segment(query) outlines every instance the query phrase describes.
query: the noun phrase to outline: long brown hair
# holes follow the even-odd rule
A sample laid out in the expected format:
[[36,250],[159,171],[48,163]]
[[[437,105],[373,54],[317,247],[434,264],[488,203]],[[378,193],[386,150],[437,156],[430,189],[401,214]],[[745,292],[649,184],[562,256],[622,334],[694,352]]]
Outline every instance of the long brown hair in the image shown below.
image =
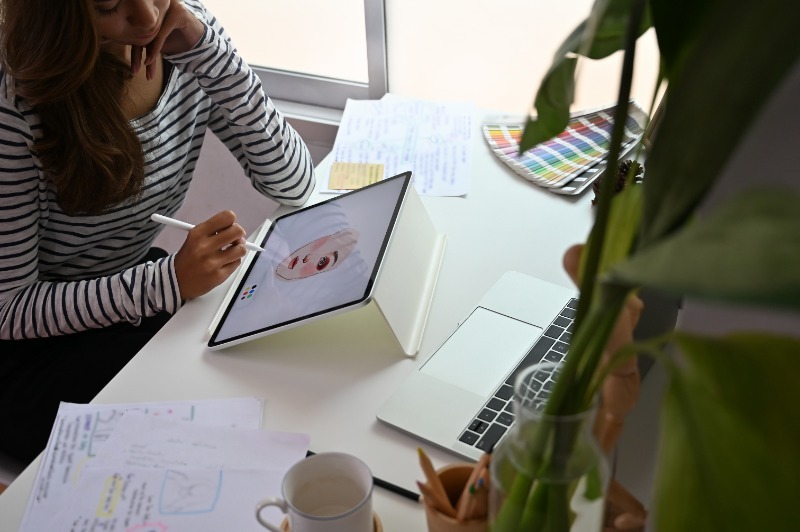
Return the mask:
[[0,58],[6,70],[14,78],[16,93],[30,103],[40,117],[43,135],[34,143],[34,150],[55,186],[60,207],[69,214],[99,214],[111,206],[141,193],[144,179],[144,160],[140,142],[129,125],[120,105],[131,72],[126,64],[100,48],[94,21],[95,14],[92,0],[0,0]]

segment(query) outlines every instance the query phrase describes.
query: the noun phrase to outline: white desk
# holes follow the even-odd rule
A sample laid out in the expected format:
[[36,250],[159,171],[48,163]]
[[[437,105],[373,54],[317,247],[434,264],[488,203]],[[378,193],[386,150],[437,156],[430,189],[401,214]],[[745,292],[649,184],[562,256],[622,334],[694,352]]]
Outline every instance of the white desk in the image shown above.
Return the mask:
[[[564,286],[572,286],[561,266],[561,256],[569,244],[584,241],[592,220],[591,190],[576,199],[552,194],[517,176],[491,153],[476,125],[471,191],[466,197],[423,197],[423,202],[438,230],[448,235],[444,260],[419,354],[413,359],[405,357],[387,327],[370,307],[224,350],[211,352],[207,349],[204,334],[229,283],[187,304],[101,392],[93,402],[104,403],[254,396],[267,399],[263,427],[309,433],[313,452],[337,450],[359,455],[371,468],[375,476],[416,491],[415,481],[422,478],[415,449],[422,445],[437,466],[460,460],[456,457],[425,444],[377,421],[374,412],[407,374],[429,357],[490,286],[507,270],[518,270]],[[387,532],[426,530],[422,506],[376,487],[374,504]],[[0,497],[0,532],[17,531],[38,466],[38,458]],[[321,164],[320,174],[327,174],[328,159]]]

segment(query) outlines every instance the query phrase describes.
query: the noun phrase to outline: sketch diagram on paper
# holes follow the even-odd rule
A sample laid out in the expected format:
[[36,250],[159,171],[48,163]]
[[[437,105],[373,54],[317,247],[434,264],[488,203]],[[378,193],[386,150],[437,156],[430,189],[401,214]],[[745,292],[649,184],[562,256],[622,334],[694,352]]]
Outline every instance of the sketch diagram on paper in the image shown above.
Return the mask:
[[146,407],[139,408],[135,407],[122,409],[114,408],[99,410],[95,416],[95,421],[92,431],[89,443],[88,456],[92,457],[96,455],[97,447],[107,440],[116,425],[123,414],[127,412],[136,412],[148,415],[159,417],[169,418],[181,421],[190,421],[194,420],[195,410],[193,403],[184,405],[170,405]]
[[206,513],[213,511],[221,491],[223,472],[219,470],[198,470],[186,471],[166,470],[164,477],[159,502],[161,514],[168,515]]

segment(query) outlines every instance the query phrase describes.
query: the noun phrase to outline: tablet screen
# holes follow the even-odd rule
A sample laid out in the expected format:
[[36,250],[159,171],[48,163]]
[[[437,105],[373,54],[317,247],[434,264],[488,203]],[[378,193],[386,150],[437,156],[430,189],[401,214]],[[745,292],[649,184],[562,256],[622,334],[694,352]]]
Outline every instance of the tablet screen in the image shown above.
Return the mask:
[[224,303],[227,307],[208,344],[212,347],[237,343],[289,328],[334,312],[365,304],[370,300],[380,267],[411,179],[411,173],[407,172],[277,218],[260,244],[265,249],[254,258],[232,298]]

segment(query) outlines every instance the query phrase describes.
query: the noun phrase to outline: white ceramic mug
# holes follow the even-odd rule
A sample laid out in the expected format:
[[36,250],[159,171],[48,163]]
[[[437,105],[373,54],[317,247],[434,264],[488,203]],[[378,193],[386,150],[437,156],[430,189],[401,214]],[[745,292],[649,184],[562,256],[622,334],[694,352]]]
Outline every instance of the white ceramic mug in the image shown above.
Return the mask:
[[268,522],[260,515],[263,509],[270,506],[276,506],[288,516],[290,532],[373,532],[374,528],[372,505],[373,478],[370,470],[364,462],[354,456],[342,453],[320,453],[301,460],[289,469],[282,482],[282,498],[267,498],[256,505],[256,518],[261,525],[274,532],[283,532],[278,525]]

